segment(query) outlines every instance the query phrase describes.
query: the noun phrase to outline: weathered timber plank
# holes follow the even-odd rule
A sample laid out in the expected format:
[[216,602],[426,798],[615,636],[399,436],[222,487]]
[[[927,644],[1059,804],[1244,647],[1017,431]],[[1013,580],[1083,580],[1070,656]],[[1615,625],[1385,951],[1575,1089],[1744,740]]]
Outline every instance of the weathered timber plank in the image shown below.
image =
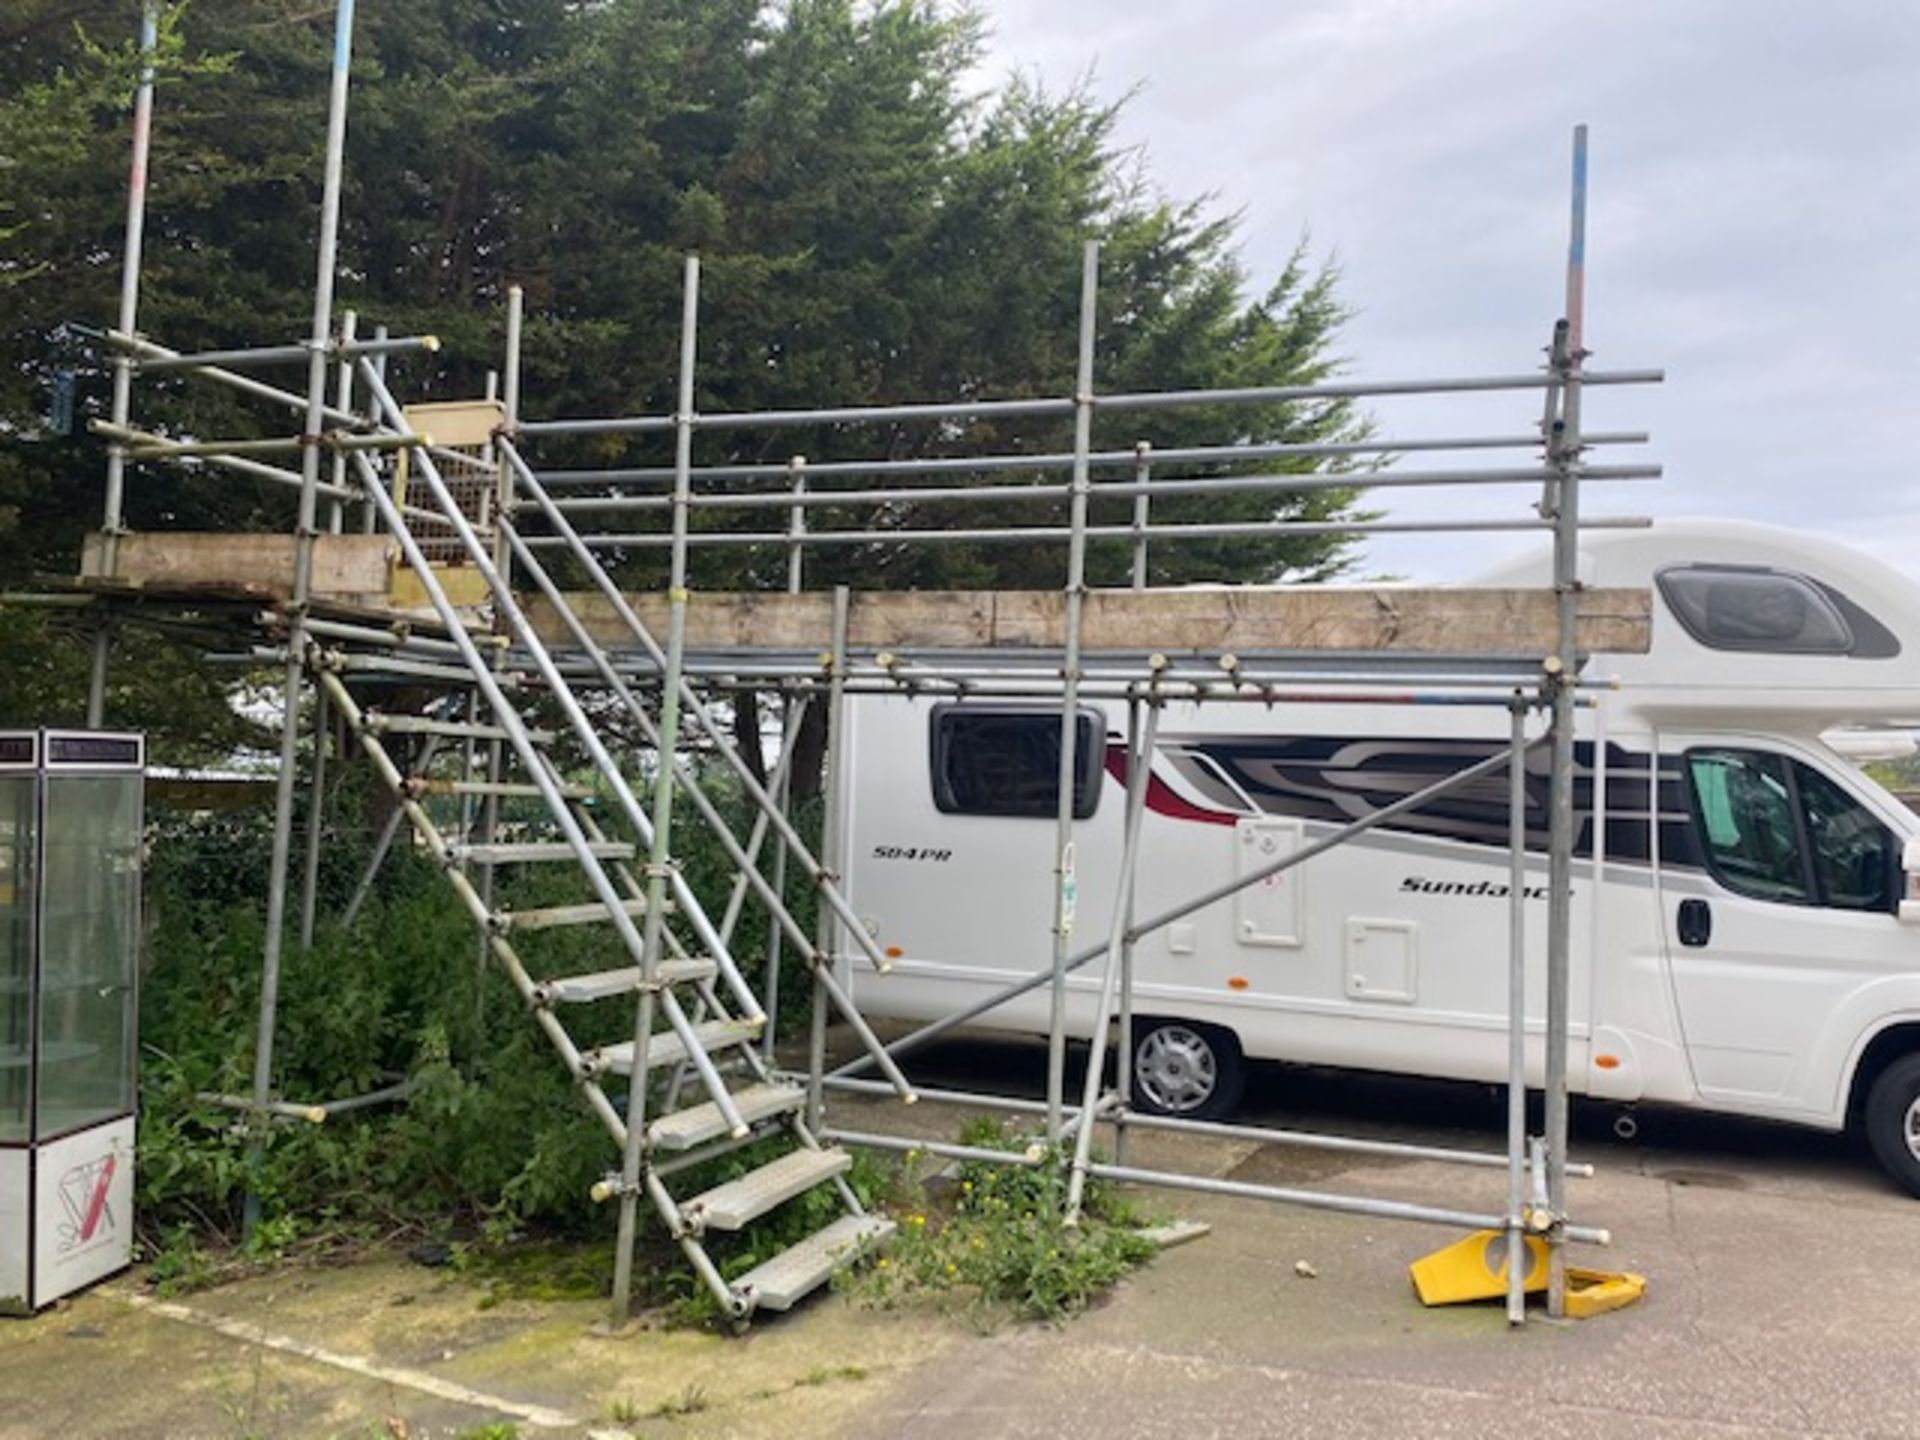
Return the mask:
[[[1083,616],[1083,644],[1089,649],[1223,652],[1328,651],[1514,655],[1548,654],[1556,643],[1556,600],[1544,589],[1380,587],[1233,588],[1090,592]],[[1058,591],[855,592],[850,615],[850,644],[859,649],[971,648],[1056,649],[1063,640],[1064,597]],[[688,645],[695,649],[823,650],[828,644],[831,602],[825,593],[695,593],[688,614]],[[1578,636],[1582,652],[1644,653],[1650,639],[1650,595],[1643,589],[1589,589],[1581,594]],[[609,603],[600,595],[575,594],[567,601],[597,641],[620,648],[631,642]],[[652,593],[627,598],[657,639],[666,635],[667,599]],[[542,600],[528,606],[542,640],[570,645],[568,629]]]
[[[83,578],[103,578],[119,585],[157,591],[213,586],[242,586],[281,596],[291,594],[295,545],[291,535],[196,532],[133,533],[121,536],[112,573],[102,577],[100,563],[103,537],[97,531],[86,536],[81,568]],[[388,540],[378,535],[320,535],[315,539],[311,590],[316,597],[384,597],[388,588]]]

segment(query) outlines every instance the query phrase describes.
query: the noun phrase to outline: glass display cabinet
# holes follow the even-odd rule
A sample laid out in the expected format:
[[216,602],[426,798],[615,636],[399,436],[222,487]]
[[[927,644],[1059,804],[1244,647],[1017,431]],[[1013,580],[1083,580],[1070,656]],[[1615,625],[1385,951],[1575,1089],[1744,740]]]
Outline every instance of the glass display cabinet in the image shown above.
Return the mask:
[[139,735],[47,730],[0,733],[0,1313],[29,1314],[125,1266],[131,1259],[137,996],[144,743]]

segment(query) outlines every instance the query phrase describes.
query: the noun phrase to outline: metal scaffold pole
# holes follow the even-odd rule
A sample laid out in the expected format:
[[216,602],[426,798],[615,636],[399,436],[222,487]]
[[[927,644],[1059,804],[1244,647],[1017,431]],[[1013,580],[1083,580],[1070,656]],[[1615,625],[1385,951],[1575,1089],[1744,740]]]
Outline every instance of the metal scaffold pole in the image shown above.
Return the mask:
[[323,843],[327,761],[331,735],[329,703],[324,692],[315,696],[308,807],[304,848],[299,930],[299,948],[304,951],[311,949],[316,928],[321,850]]
[[[355,310],[348,308],[342,312],[340,331],[340,354],[336,375],[335,408],[341,412],[352,413],[354,360],[349,350],[356,342],[358,317]],[[344,495],[350,493],[347,456],[343,450],[336,449],[331,459],[329,508],[327,529],[330,534],[341,534],[344,528]]]
[[[516,284],[507,290],[505,348],[501,386],[502,428],[509,433],[518,420],[521,400],[524,321],[524,290]],[[513,558],[505,522],[510,518],[516,495],[514,471],[498,443],[493,450],[498,465],[494,567],[510,584]],[[491,845],[497,837],[500,823],[500,798],[497,787],[505,778],[506,751],[498,737],[485,741],[484,772],[490,788],[482,803],[478,831],[482,844]],[[490,907],[493,903],[496,883],[495,868],[490,862],[479,866],[479,892]],[[477,1042],[484,1033],[486,986],[476,985],[474,1031]],[[483,935],[476,946],[476,972],[484,977],[490,952]],[[490,657],[497,674],[501,670],[505,658],[496,646]]]
[[[279,992],[291,833],[298,763],[299,707],[304,681],[304,612],[310,590],[320,464],[320,435],[327,411],[328,347],[331,329],[355,0],[338,0],[324,169],[301,472],[302,483],[295,537],[292,595],[289,606],[283,700],[284,718],[279,756],[260,999],[251,1095],[255,1111],[249,1161],[256,1166],[264,1151],[263,1118],[271,1098],[273,1052]],[[245,1206],[245,1225],[249,1232],[259,1218],[259,1194],[250,1187]]]
[[[840,831],[847,780],[845,722],[845,682],[851,592],[843,585],[833,591],[829,685],[821,792],[823,804],[819,863],[823,871],[837,884],[841,854]],[[823,904],[817,909],[816,948],[819,957],[814,976],[808,1063],[807,1124],[817,1132],[823,1126],[825,1115],[824,1080],[826,1063],[828,998],[821,972],[832,968],[839,950],[840,922],[832,908]]]
[[1062,671],[1059,785],[1054,862],[1052,950],[1047,1087],[1047,1136],[1054,1143],[1062,1139],[1066,1042],[1065,1002],[1069,949],[1078,901],[1074,836],[1077,798],[1081,628],[1085,594],[1085,565],[1090,484],[1089,462],[1094,397],[1092,393],[1099,254],[1098,241],[1088,241],[1083,249],[1078,354],[1074,408],[1075,428],[1065,600],[1065,627]]
[[[1565,1313],[1567,1243],[1607,1243],[1605,1229],[1569,1223],[1567,1138],[1574,938],[1577,726],[1601,682],[1579,678],[1582,651],[1631,653],[1649,634],[1644,591],[1581,591],[1577,551],[1584,528],[1648,522],[1581,515],[1581,483],[1655,478],[1658,467],[1585,465],[1586,449],[1647,438],[1581,429],[1584,387],[1657,381],[1659,372],[1587,371],[1583,344],[1586,130],[1576,129],[1566,303],[1543,374],[1094,395],[1101,246],[1084,245],[1073,394],[701,415],[695,408],[702,268],[687,257],[672,414],[521,423],[522,291],[508,290],[505,366],[484,399],[404,408],[384,378],[387,356],[437,348],[433,336],[359,341],[351,310],[333,331],[354,0],[337,0],[311,336],[299,343],[180,353],[134,333],[158,4],[148,0],[116,363],[107,510],[101,565],[113,574],[128,462],[207,464],[300,491],[289,579],[282,535],[275,603],[246,600],[207,620],[182,605],[155,623],[213,645],[243,635],[229,661],[284,666],[284,702],[252,1087],[213,1101],[245,1115],[252,1231],[269,1120],[312,1120],[406,1097],[407,1083],[305,1106],[274,1092],[274,1048],[290,903],[302,947],[313,941],[328,771],[362,758],[396,803],[345,911],[351,924],[403,826],[439,872],[621,1157],[591,1192],[619,1204],[611,1313],[628,1318],[643,1196],[731,1319],[787,1308],[894,1229],[859,1201],[837,1142],[1049,1168],[1049,1199],[1075,1224],[1090,1182],[1104,1179],[1495,1231],[1505,1238],[1507,1320],[1524,1323],[1530,1251],[1546,1240],[1548,1309]],[[1418,830],[1436,801],[1481,806],[1507,783],[1507,1146],[1480,1152],[1130,1112],[1136,957],[1143,938],[1248,894],[1383,826]],[[1019,708],[1045,745],[1019,780],[1028,795],[1054,780],[1050,950],[1038,951],[1033,913],[1015,977],[884,1046],[854,999],[851,968],[919,970],[930,941],[880,903],[857,910],[844,881],[882,853],[862,831],[855,754],[898,739],[866,725],[875,697]],[[1452,772],[1303,825],[1294,848],[1235,863],[1231,879],[1179,890],[1151,865],[1161,813],[1198,707],[1352,705],[1481,707]],[[1498,626],[1450,599],[1396,601],[1390,634],[1340,608],[1355,599],[1247,586],[1216,616],[1140,590],[1184,568],[1162,545],[1262,537],[1525,530],[1551,535],[1553,594],[1518,595]],[[828,1089],[918,1098],[894,1058],[1016,1000],[1030,1029],[1048,990],[1045,1096],[923,1091],[944,1102],[1029,1115],[1050,1144],[1020,1154],[825,1127]],[[1244,433],[1230,444],[1094,451],[1094,415],[1498,390],[1543,396],[1542,432],[1297,444]],[[1126,1155],[1129,1128],[1456,1164],[1507,1177],[1504,1213],[1167,1172]],[[1276,509],[1263,520],[1154,523],[1153,498],[1306,494],[1353,478],[1291,463],[1418,450],[1529,449],[1544,441],[1545,459],[1520,467],[1407,468],[1378,479],[1385,486],[1543,487],[1537,515],[1380,521]],[[803,588],[815,546],[969,546],[1048,543],[1065,573],[1059,593],[955,592],[962,600]],[[303,417],[301,433],[215,439],[130,426],[132,373],[147,368],[217,385]],[[1073,417],[1071,452],[914,455],[844,456],[864,427],[936,424],[950,441],[981,419],[1060,423]],[[830,1183],[845,1214],[750,1270],[724,1273],[705,1241]],[[520,450],[524,436],[662,437],[672,432],[672,464],[536,472]],[[782,952],[810,967],[812,1013],[804,1064],[773,1065]],[[818,853],[791,821],[802,719],[826,723]],[[728,546],[767,588],[690,607],[694,547]],[[673,859],[695,825],[724,852],[733,880],[720,923]],[[289,893],[304,686],[316,687],[303,889]],[[1538,898],[1545,831],[1544,1045],[1530,1043],[1527,903]],[[665,595],[627,596],[598,548],[669,552]],[[1119,706],[1126,707],[1125,811],[1090,822],[1085,781],[1101,786]],[[494,866],[562,862],[591,899],[494,886]],[[764,1005],[731,953],[750,899],[768,919]],[[1101,863],[1102,940],[1073,950],[1083,847]],[[793,1149],[693,1195],[706,1165],[784,1132]],[[523,936],[608,925],[617,944],[522,952]],[[632,1020],[611,1044],[562,1018],[604,1001]],[[777,763],[762,764],[757,697],[777,693],[784,707]],[[804,427],[824,437],[815,459],[781,450],[744,432]],[[1069,1015],[1092,1040],[1077,1104],[1066,1097]],[[638,516],[639,529],[582,536],[570,515],[599,509]],[[1113,592],[1088,591],[1088,546],[1106,544],[1117,572]],[[248,367],[307,365],[304,394],[238,373]],[[693,464],[701,430],[729,439],[744,463]],[[828,1070],[829,1009],[864,1054]],[[394,547],[432,613],[407,612],[391,570]],[[584,781],[542,717],[557,713],[592,766]],[[97,636],[88,716],[103,712],[108,638]],[[406,453],[414,495],[396,492],[378,451]],[[699,510],[779,516],[760,528],[697,521]],[[812,929],[785,899],[789,878],[818,897]],[[362,584],[325,583],[355,549],[368,558]],[[1529,1077],[1543,1078],[1546,1120],[1528,1135]],[[380,542],[339,534],[354,499]],[[433,413],[463,417],[459,440],[428,434]],[[613,948],[614,965],[583,971],[566,959]],[[1101,1123],[1117,1127],[1113,1164],[1093,1152]],[[454,566],[485,582],[483,603],[450,580]],[[1099,985],[1068,990],[1070,973],[1098,960]],[[1026,504],[1046,507],[1043,525],[1006,524]],[[728,817],[733,789],[752,810],[750,831]],[[1170,770],[1153,773],[1164,718]],[[548,485],[594,487],[556,501]]]
[[1580,584],[1578,579],[1581,343],[1580,321],[1583,309],[1587,158],[1585,126],[1574,131],[1572,201],[1567,276],[1567,317],[1557,335],[1553,365],[1560,378],[1558,418],[1547,437],[1550,459],[1560,473],[1552,488],[1553,584],[1557,605],[1557,641],[1549,681],[1551,703],[1549,893],[1544,1133],[1547,1200],[1552,1222],[1549,1232],[1549,1314],[1557,1318],[1565,1312],[1566,1169],[1572,916],[1572,861],[1575,842],[1574,777],[1575,752],[1573,686],[1578,664],[1576,630]]
[[[1126,795],[1122,844],[1100,996],[1094,1020],[1076,1132],[1065,1212],[1070,1223],[1078,1221],[1092,1158],[1093,1131],[1099,1117],[1109,1028],[1112,1022],[1117,991],[1131,989],[1131,956],[1125,945],[1132,912],[1133,880],[1137,870],[1146,792],[1158,730],[1160,706],[1148,706],[1143,727],[1139,701],[1129,705]],[[1131,995],[1125,992],[1122,1003],[1128,1020],[1122,1025],[1122,1044],[1131,1045]],[[1128,1066],[1120,1066],[1122,1082],[1128,1080]],[[1125,1104],[1127,1090],[1117,1091],[1120,1103]]]
[[[143,61],[135,101],[121,289],[118,314],[118,331],[132,335],[137,326],[151,140],[158,11],[156,0],[147,0],[143,7],[139,44]],[[108,578],[115,573],[119,538],[124,528],[124,489],[127,446],[117,440],[108,451],[99,574]],[[111,645],[111,622],[104,617],[94,637],[86,712],[86,726],[97,729],[104,724],[106,688]],[[124,429],[130,420],[133,356],[123,351],[115,354],[111,424]]]
[[1131,584],[1134,590],[1145,590],[1148,580],[1148,532],[1150,521],[1152,470],[1152,447],[1149,441],[1137,442],[1134,475],[1135,492],[1132,518],[1135,537],[1132,553]]
[[1526,719],[1530,704],[1523,693],[1516,690],[1510,701],[1510,762],[1508,772],[1509,872],[1507,1142],[1508,1194],[1506,1235],[1508,1260],[1507,1319],[1514,1326],[1525,1322],[1526,1236],[1527,1101],[1525,987],[1525,919],[1527,859]]
[[640,1176],[646,1138],[648,1050],[655,1009],[654,987],[659,964],[671,852],[675,756],[678,744],[688,599],[687,546],[700,276],[698,256],[688,256],[685,262],[675,447],[673,534],[668,587],[669,619],[653,792],[652,833],[645,875],[647,895],[639,996],[635,1007],[634,1067],[629,1088],[612,1307],[614,1323],[624,1323],[629,1313]]

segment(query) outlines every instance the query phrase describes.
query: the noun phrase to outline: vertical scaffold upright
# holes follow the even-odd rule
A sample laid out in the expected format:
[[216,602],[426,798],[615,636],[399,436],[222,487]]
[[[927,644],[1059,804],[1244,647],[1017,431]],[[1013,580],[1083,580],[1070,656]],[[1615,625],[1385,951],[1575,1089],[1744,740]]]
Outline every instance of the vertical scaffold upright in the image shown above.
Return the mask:
[[[181,353],[136,334],[152,72],[138,94],[112,418],[93,427],[110,441],[90,718],[104,714],[110,624],[152,619],[155,594],[122,617],[111,606],[130,464],[191,462],[299,493],[283,602],[236,604],[223,623],[254,662],[279,666],[283,710],[252,1090],[211,1100],[245,1113],[256,1157],[275,1119],[313,1120],[405,1096],[405,1085],[307,1104],[275,1095],[274,1048],[305,693],[316,710],[300,933],[312,940],[327,728],[339,725],[341,767],[357,752],[395,801],[346,913],[357,913],[402,825],[436,864],[619,1154],[594,1196],[619,1202],[613,1313],[626,1316],[644,1198],[703,1283],[733,1318],[791,1305],[891,1230],[846,1184],[849,1145],[1059,1167],[1059,1205],[1075,1218],[1092,1177],[1504,1232],[1510,1256],[1537,1234],[1549,1244],[1551,1309],[1564,1303],[1564,1244],[1608,1238],[1568,1216],[1566,1147],[1576,719],[1584,705],[1577,547],[1583,530],[1645,522],[1582,516],[1584,483],[1656,479],[1653,464],[1590,465],[1589,449],[1643,443],[1645,434],[1581,429],[1584,387],[1654,383],[1659,371],[1588,371],[1583,343],[1586,133],[1576,130],[1566,305],[1542,371],[1455,378],[1099,394],[1099,246],[1084,249],[1071,395],[698,413],[699,260],[685,262],[674,409],[665,415],[527,420],[522,395],[523,294],[509,289],[498,418],[484,453],[496,467],[479,508],[455,479],[474,459],[439,443],[394,395],[386,361],[438,348],[432,336],[358,338],[358,316],[334,311],[354,0],[337,0],[312,325],[303,343]],[[1506,1149],[1497,1154],[1157,1116],[1132,1108],[1134,957],[1140,940],[1445,795],[1504,777],[1510,850]],[[843,884],[850,699],[884,693],[1058,704],[1049,934],[1021,980],[885,1044],[862,1015],[840,967],[855,955],[881,977],[892,967]],[[1485,707],[1508,716],[1508,741],[1494,752],[1204,893],[1140,918],[1134,881],[1161,718],[1170,704],[1298,704],[1335,697]],[[1301,658],[1311,641],[1284,633],[1253,654],[1156,647],[1148,550],[1200,541],[1302,536],[1540,531],[1553,542],[1552,643],[1539,649]],[[804,588],[809,549],[1049,546],[1063,564],[1044,639],[1017,653],[923,621],[925,596]],[[1494,391],[1543,397],[1540,433],[1215,444],[1094,450],[1095,417]],[[1506,1203],[1481,1212],[1179,1174],[1129,1163],[1134,1129],[1216,1134],[1505,1171]],[[1538,448],[1539,463],[1373,470],[1373,490],[1449,485],[1488,494],[1538,486],[1537,513],[1434,520],[1155,520],[1153,499],[1209,493],[1277,497],[1353,485],[1350,471],[1288,469],[1294,463]],[[1069,422],[1070,451],[695,464],[699,436],[979,420]],[[1042,988],[1048,995],[1046,1084],[1041,1099],[916,1088],[900,1062],[933,1039]],[[1125,707],[1124,811],[1118,872],[1097,942],[1076,950],[1082,704]],[[878,1093],[1031,1113],[1048,1145],[1006,1154],[828,1124],[829,1095]],[[208,442],[132,426],[132,380],[141,373],[188,373],[300,417],[300,433]],[[1527,1134],[1527,760],[1544,746],[1548,760],[1544,1133]],[[703,604],[785,606],[763,636],[691,624],[691,556],[716,548],[785,559],[785,588]],[[832,1187],[840,1213],[826,1228],[745,1274],[724,1274],[706,1242],[815,1187]],[[316,550],[371,536],[394,552],[413,592],[386,615],[330,602],[314,583]],[[1136,601],[1141,632],[1127,648],[1087,646],[1088,552],[1096,544],[1126,550],[1131,587],[1099,598]],[[611,444],[672,436],[672,464],[552,470],[528,458],[543,441],[583,435]],[[816,849],[789,806],[802,715],[825,722],[824,821]],[[796,954],[813,987],[807,1040],[782,1069],[773,1031],[781,951]],[[735,869],[718,920],[675,862],[680,836],[699,826]],[[1067,1103],[1068,976],[1100,961],[1079,1103]],[[763,690],[779,695],[782,720],[771,773],[736,744],[731,705]],[[786,1146],[744,1177],[685,1196],[672,1183],[701,1162],[774,1135]],[[597,925],[614,963],[585,973],[541,949],[541,935]],[[764,988],[756,995],[732,949],[747,905],[769,922]],[[545,863],[578,877],[579,900],[529,902],[517,869]],[[664,551],[665,595],[628,594],[613,567]],[[743,798],[752,829],[740,836],[710,787],[716,773]],[[891,511],[931,500],[961,520],[901,526]],[[255,378],[249,370],[303,362],[304,394]],[[787,896],[790,869],[817,901],[812,930]],[[430,700],[393,709],[378,682],[401,679]],[[482,585],[477,599],[451,593],[446,556]],[[585,514],[635,517],[641,528],[582,531]],[[757,513],[766,528],[705,527],[700,518]],[[1507,1315],[1523,1322],[1522,1266],[1514,1264]],[[1095,1127],[1114,1128],[1114,1161],[1095,1157]],[[1125,523],[1095,522],[1106,502],[1131,501]],[[549,553],[589,588],[562,590]],[[1117,1024],[1116,1083],[1107,1085],[1106,1051]],[[1012,523],[1031,506],[1064,522]],[[270,461],[298,451],[298,472]]]

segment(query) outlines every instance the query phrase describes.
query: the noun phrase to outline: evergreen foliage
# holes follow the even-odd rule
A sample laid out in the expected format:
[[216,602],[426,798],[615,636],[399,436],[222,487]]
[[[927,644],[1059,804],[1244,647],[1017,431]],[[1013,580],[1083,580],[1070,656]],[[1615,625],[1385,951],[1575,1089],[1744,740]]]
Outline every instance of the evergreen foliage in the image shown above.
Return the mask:
[[[1103,391],[1297,384],[1332,374],[1343,313],[1333,268],[1300,249],[1252,296],[1229,218],[1210,201],[1164,196],[1115,139],[1117,112],[1081,88],[1052,96],[1023,81],[981,93],[982,26],[971,12],[929,0],[410,0],[363,7],[355,47],[338,302],[404,333],[435,332],[447,345],[433,363],[407,362],[398,389],[421,400],[475,395],[498,356],[506,288],[527,290],[526,409],[531,416],[663,412],[672,406],[684,253],[705,262],[698,406],[707,411],[1067,394],[1073,385],[1081,242],[1104,241],[1096,384]],[[471,926],[437,877],[401,856],[354,927],[330,924],[286,972],[277,1077],[281,1092],[313,1100],[354,1093],[401,1073],[416,1084],[411,1106],[319,1126],[276,1126],[262,1168],[249,1172],[231,1115],[194,1097],[245,1088],[256,1012],[265,818],[186,820],[155,834],[145,989],[141,1213],[164,1234],[232,1234],[249,1185],[267,1202],[266,1246],[295,1234],[294,1214],[387,1228],[598,1221],[580,1203],[607,1150],[535,1031],[477,963]],[[100,523],[103,450],[84,423],[107,412],[112,374],[98,332],[114,320],[120,273],[137,0],[11,0],[0,12],[0,593],[75,572],[83,534]],[[333,6],[308,0],[194,0],[162,7],[141,329],[183,350],[284,342],[308,327]],[[115,646],[108,723],[148,729],[157,761],[219,761],[259,735],[233,704],[233,673],[131,627]],[[1067,424],[999,421],[704,434],[701,462],[1063,451]],[[0,613],[0,725],[77,722],[84,702],[90,633],[68,611],[10,607]],[[881,544],[813,552],[810,577],[871,586],[1060,585],[1059,547],[995,546],[934,551]],[[288,530],[292,496],[225,473],[136,466],[127,483],[127,524],[135,530]],[[1355,437],[1364,420],[1339,402],[1100,419],[1097,448]],[[1343,540],[1315,537],[1155,547],[1152,580],[1325,578],[1347,563]],[[134,418],[205,438],[288,432],[287,416],[177,376],[140,383]],[[1353,489],[1295,496],[1157,499],[1164,521],[1352,515]],[[342,767],[327,836],[322,915],[337,915],[371,827],[352,829],[364,767]],[[751,563],[700,551],[696,585],[751,587],[783,574],[777,552]],[[586,441],[541,452],[575,465],[664,459],[658,442]],[[1112,1276],[1068,1267],[1045,1307],[1078,1304]],[[695,828],[680,857],[722,888],[726,868]],[[902,529],[952,520],[952,509],[898,504],[880,522]],[[1093,584],[1122,580],[1126,547],[1105,544],[1089,557]],[[1033,503],[969,523],[1047,523],[1061,512]],[[618,561],[635,586],[659,579],[647,551]],[[761,915],[751,906],[737,952],[758,955]],[[1095,522],[1124,520],[1129,501],[1097,503]],[[608,1011],[597,1038],[616,1038],[631,1016]],[[547,972],[594,967],[556,949]],[[851,511],[819,515],[828,527],[874,518]]]
[[[1066,394],[1072,386],[1081,241],[1104,240],[1098,384],[1102,391],[1295,383],[1329,375],[1343,313],[1332,268],[1296,252],[1267,292],[1249,298],[1230,216],[1159,193],[1113,136],[1117,112],[1081,88],[1051,96],[1020,80],[981,94],[982,25],[973,13],[929,0],[602,0],[437,0],[363,7],[356,39],[338,302],[405,332],[433,331],[448,342],[439,364],[408,366],[400,388],[419,399],[474,394],[498,355],[505,288],[527,288],[526,398],[530,416],[663,412],[671,407],[682,254],[697,249],[705,264],[698,405],[707,410]],[[131,0],[15,0],[0,31],[0,588],[74,571],[82,532],[99,523],[102,449],[84,423],[107,408],[111,379],[98,345],[74,326],[103,327],[116,310],[137,5]],[[185,350],[288,340],[307,328],[333,7],[293,0],[195,0],[163,9],[141,328]],[[710,461],[1066,449],[1067,425],[1005,422],[706,435],[698,458]],[[224,753],[245,729],[227,713],[221,677],[144,643],[120,645],[110,715],[154,730],[161,753],[190,758]],[[1007,545],[935,552],[880,545],[813,552],[810,574],[865,585],[1060,584],[1058,548]],[[142,466],[129,477],[127,521],[134,529],[287,528],[291,497],[230,474]],[[73,718],[84,692],[86,643],[39,612],[12,610],[0,636],[0,723]],[[1361,426],[1346,404],[1102,419],[1096,446],[1339,437]],[[1337,538],[1158,546],[1153,580],[1323,577],[1345,562]],[[136,413],[203,436],[285,432],[286,420],[200,382],[142,382]],[[1349,513],[1354,494],[1344,488],[1297,497],[1199,497],[1156,504],[1167,521]],[[742,564],[699,551],[696,584],[750,586],[782,573],[779,554]],[[661,459],[658,445],[603,442],[544,451],[562,462]],[[1125,575],[1125,546],[1101,545],[1090,558],[1094,584]],[[897,505],[880,522],[903,528],[952,518],[934,507]],[[989,523],[1043,523],[1059,512],[1028,503]],[[68,389],[76,401],[72,434],[48,424]],[[656,578],[646,551],[622,562],[635,585]],[[1129,505],[1096,505],[1095,521],[1123,519]],[[829,527],[873,518],[870,512],[821,515]]]

